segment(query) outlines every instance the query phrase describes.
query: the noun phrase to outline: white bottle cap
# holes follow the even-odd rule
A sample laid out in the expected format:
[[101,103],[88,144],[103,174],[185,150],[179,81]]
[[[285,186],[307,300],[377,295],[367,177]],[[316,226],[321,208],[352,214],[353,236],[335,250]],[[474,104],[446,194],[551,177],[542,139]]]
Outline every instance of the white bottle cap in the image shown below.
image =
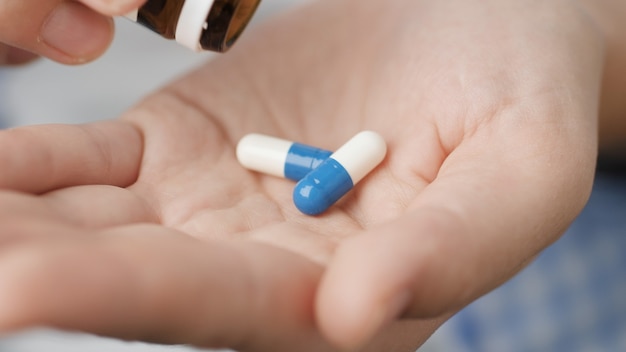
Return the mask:
[[175,33],[175,38],[177,42],[195,51],[202,51],[200,40],[205,27],[208,15],[215,0],[185,0],[178,21]]

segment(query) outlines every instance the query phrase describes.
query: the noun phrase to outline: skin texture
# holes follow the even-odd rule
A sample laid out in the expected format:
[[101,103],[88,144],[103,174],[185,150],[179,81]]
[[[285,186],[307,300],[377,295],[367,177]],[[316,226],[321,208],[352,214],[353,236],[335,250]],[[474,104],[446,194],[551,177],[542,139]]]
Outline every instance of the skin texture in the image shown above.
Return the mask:
[[[313,1],[252,30],[230,51],[145,99],[117,120],[79,126],[39,126],[0,131],[0,293],[0,332],[45,325],[123,338],[214,347],[226,346],[245,351],[412,351],[454,312],[513,276],[563,232],[585,204],[592,184],[597,147],[597,122],[605,48],[601,31],[587,11],[569,0],[526,1],[370,1]],[[298,213],[291,201],[292,182],[246,171],[236,163],[234,149],[239,138],[253,131],[335,150],[359,130],[377,130],[388,142],[388,158],[346,197],[320,217],[308,217]]]
[[622,1],[600,0],[596,1],[584,0],[583,5],[603,33],[607,44],[607,51],[603,79],[599,129],[600,135],[600,152],[611,158],[626,162],[626,98],[626,67],[624,63],[626,59],[626,23],[623,18],[626,13],[626,2]]

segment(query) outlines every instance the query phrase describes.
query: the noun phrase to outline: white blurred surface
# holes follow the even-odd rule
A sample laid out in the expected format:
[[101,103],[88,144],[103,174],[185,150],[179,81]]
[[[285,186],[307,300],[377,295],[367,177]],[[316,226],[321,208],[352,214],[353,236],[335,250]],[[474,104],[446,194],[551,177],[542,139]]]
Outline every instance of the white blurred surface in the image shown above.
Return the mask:
[[2,339],[0,339],[0,351],[5,352],[199,352],[200,350],[185,346],[164,346],[148,344],[137,342],[125,342],[117,340],[97,337],[90,335],[69,333],[43,329],[36,329]]

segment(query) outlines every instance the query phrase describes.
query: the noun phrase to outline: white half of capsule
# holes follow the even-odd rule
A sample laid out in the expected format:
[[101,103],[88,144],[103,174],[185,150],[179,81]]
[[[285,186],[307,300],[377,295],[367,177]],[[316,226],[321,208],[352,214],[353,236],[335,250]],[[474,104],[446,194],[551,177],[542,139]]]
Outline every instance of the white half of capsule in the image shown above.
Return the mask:
[[284,172],[286,157],[293,142],[269,136],[258,134],[248,134],[241,139],[238,143],[236,151],[236,155],[239,162],[245,168],[262,173],[284,178]]
[[331,157],[341,164],[350,176],[354,185],[355,185],[361,180],[379,164],[380,164],[385,157],[387,150],[386,142],[378,133],[371,131],[362,131],[353,137],[333,153]]

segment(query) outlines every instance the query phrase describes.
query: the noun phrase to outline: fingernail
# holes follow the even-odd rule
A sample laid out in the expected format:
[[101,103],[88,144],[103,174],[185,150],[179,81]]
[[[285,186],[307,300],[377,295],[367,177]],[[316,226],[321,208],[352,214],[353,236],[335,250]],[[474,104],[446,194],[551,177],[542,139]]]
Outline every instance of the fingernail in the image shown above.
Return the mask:
[[138,5],[136,0],[85,0],[84,3],[98,11],[106,14],[115,15],[121,15],[131,10]]
[[53,48],[73,58],[78,62],[83,61],[88,61],[104,51],[110,42],[112,34],[112,25],[111,20],[89,9],[80,3],[72,2],[62,2],[56,7],[43,24],[40,34],[40,41]]

